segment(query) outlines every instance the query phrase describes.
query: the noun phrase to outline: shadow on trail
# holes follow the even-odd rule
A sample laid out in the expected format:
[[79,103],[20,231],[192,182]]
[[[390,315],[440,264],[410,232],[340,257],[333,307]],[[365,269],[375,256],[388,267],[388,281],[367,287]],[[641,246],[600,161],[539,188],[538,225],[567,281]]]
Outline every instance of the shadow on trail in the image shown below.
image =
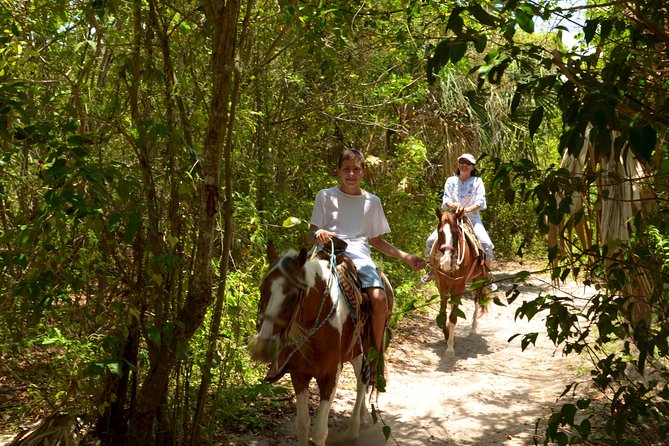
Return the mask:
[[477,358],[491,354],[492,352],[489,348],[487,341],[482,335],[478,334],[472,335],[468,334],[469,327],[465,327],[467,331],[459,332],[456,327],[455,347],[456,352],[454,356],[450,358],[446,356],[446,344],[444,340],[435,343],[432,347],[440,359],[436,371],[441,372],[452,372],[456,367],[458,362]]

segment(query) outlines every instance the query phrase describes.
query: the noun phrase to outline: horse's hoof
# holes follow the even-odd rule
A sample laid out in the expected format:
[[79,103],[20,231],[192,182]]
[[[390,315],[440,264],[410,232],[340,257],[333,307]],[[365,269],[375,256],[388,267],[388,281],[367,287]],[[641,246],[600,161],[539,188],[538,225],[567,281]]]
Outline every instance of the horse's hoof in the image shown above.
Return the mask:
[[443,355],[442,359],[447,360],[453,359],[455,358],[455,354],[454,350],[446,350]]

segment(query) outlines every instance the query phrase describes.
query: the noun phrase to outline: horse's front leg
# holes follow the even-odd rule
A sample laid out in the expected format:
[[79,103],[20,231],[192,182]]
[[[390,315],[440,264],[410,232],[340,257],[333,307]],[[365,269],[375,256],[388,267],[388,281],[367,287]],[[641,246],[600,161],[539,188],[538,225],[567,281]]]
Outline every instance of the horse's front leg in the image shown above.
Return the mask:
[[360,426],[366,422],[369,414],[365,402],[365,384],[362,375],[362,367],[363,363],[362,354],[351,361],[355,374],[357,382],[357,391],[356,398],[349,422],[346,431],[336,434],[333,438],[334,443],[339,444],[347,444],[353,441],[359,436]]
[[455,333],[457,321],[458,316],[456,311],[458,308],[458,304],[451,304],[451,311],[448,320],[448,329],[447,344],[446,355],[449,359],[455,356],[454,347]]
[[296,433],[299,446],[308,446],[309,442],[310,418],[308,409],[309,399],[309,383],[312,378],[305,375],[301,375],[291,372],[291,377],[296,397],[296,418],[295,422],[296,428]]
[[337,388],[339,376],[342,368],[340,363],[335,374],[324,376],[316,378],[319,390],[320,400],[317,414],[315,418],[312,438],[313,442],[316,446],[324,446],[328,433],[328,421],[329,413]]
[[443,315],[444,321],[442,329],[447,346],[444,356],[444,358],[451,358],[455,356],[454,347],[455,325],[457,317],[453,321],[453,312],[456,307],[455,305],[451,304],[451,313],[449,317],[448,310],[450,297],[450,293],[445,293],[441,295],[440,306],[440,315]]
[[474,306],[474,311],[472,319],[472,322],[469,335],[474,337],[477,333],[477,325],[479,313],[481,305],[480,303],[482,299],[483,290],[482,288],[475,291]]

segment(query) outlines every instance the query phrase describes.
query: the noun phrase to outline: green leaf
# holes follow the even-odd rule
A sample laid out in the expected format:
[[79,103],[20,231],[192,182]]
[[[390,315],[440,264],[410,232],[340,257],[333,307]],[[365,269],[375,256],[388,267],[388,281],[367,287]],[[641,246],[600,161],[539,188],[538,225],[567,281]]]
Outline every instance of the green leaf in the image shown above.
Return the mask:
[[466,321],[466,315],[463,310],[459,308],[456,308],[452,310],[452,314],[457,316],[459,318],[465,319]]
[[569,443],[569,438],[567,434],[563,432],[557,432],[554,437],[554,439],[557,443],[560,446],[567,446]]
[[285,228],[289,228],[297,225],[302,221],[298,218],[294,217],[288,217],[287,219],[283,221],[282,226]]
[[87,372],[92,375],[102,375],[104,371],[104,364],[99,362],[97,363],[90,363],[87,369]]
[[529,123],[529,130],[530,138],[533,139],[533,137],[540,125],[543,119],[544,114],[544,110],[543,106],[538,106],[533,112],[530,118]]
[[465,55],[467,48],[467,42],[453,42],[450,48],[449,54],[451,62],[455,64]]
[[613,28],[614,20],[612,19],[606,19],[601,22],[601,26],[600,37],[603,40],[607,38],[610,34]]
[[473,5],[469,6],[468,10],[471,15],[480,23],[484,25],[491,26],[495,26],[497,23],[497,19],[493,16],[483,9],[483,7],[478,4]]
[[520,89],[516,89],[516,90],[512,99],[510,110],[511,110],[511,114],[514,114],[518,108],[520,104],[522,98],[522,94],[520,91]]
[[476,50],[478,53],[482,53],[485,49],[487,45],[487,36],[483,34],[479,34],[481,35],[476,36],[473,38],[474,46]]
[[657,143],[657,134],[655,129],[648,125],[639,125],[637,126],[633,126],[630,130],[630,141],[633,153],[639,158],[645,161],[650,161],[653,150]]
[[460,15],[464,8],[462,7],[455,7],[452,11],[447,22],[446,29],[453,31],[456,35],[460,35],[462,33],[462,29],[464,25],[463,19]]
[[132,212],[128,217],[126,232],[124,238],[126,242],[131,242],[135,237],[141,225],[141,219],[140,215],[136,212]]
[[147,328],[147,335],[150,341],[157,346],[161,346],[161,334],[159,330],[154,326],[152,326]]
[[589,44],[592,39],[593,39],[597,29],[599,23],[599,19],[590,19],[586,21],[585,25],[583,28],[584,37],[585,41]]
[[188,359],[188,352],[186,344],[184,340],[183,339],[179,339],[176,346],[176,356],[178,360],[184,361]]
[[442,67],[448,63],[450,56],[450,52],[451,40],[444,40],[438,43],[433,54],[429,59],[427,65],[427,76],[429,84],[433,84],[436,79],[436,74],[438,74]]
[[528,347],[530,343],[536,346],[536,341],[539,333],[533,332],[525,335],[521,340],[521,350],[523,351]]
[[383,432],[386,442],[389,438],[391,433],[391,429],[390,426],[385,425],[383,428]]
[[576,430],[583,439],[587,439],[592,429],[590,420],[586,418],[579,424],[581,425],[575,425]]
[[561,411],[562,416],[563,415],[564,419],[568,424],[573,425],[574,423],[575,417],[577,410],[576,406],[572,404],[566,404],[562,406]]
[[118,376],[122,376],[122,366],[120,361],[112,361],[106,364],[106,368],[113,374]]
[[527,14],[527,12],[522,9],[518,8],[515,12],[516,23],[520,26],[521,29],[528,33],[533,33],[534,29],[534,25],[533,16]]
[[436,320],[437,326],[441,329],[443,329],[445,322],[446,319],[444,314],[442,313],[441,313],[437,315]]

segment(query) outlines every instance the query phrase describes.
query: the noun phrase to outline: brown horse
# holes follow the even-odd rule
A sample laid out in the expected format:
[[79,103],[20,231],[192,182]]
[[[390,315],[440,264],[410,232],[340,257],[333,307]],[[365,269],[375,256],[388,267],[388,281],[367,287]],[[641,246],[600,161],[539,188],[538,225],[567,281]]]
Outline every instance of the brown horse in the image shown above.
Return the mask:
[[[267,363],[278,361],[278,368],[288,367],[296,397],[296,427],[299,446],[305,446],[309,443],[310,419],[308,410],[310,381],[315,377],[319,390],[320,402],[314,424],[312,440],[318,446],[324,445],[328,435],[328,416],[344,363],[350,362],[353,366],[357,380],[357,396],[347,430],[338,436],[337,441],[348,442],[358,437],[360,424],[367,422],[368,414],[365,402],[366,387],[362,376],[363,362],[362,351],[368,352],[371,336],[368,328],[359,328],[361,324],[356,324],[351,316],[351,311],[328,258],[311,256],[303,248],[298,254],[294,249],[278,257],[270,243],[267,254],[270,265],[260,285],[259,320],[260,327],[250,346],[252,358]],[[388,297],[392,303],[392,290],[382,274]],[[368,310],[364,305],[356,312],[359,319]]]
[[[488,272],[484,264],[483,251],[477,247],[474,233],[466,235],[464,215],[462,210],[456,214],[449,212],[443,212],[437,208],[436,213],[438,220],[437,232],[438,237],[432,248],[430,256],[430,263],[440,296],[440,309],[438,323],[443,322],[443,331],[447,344],[446,357],[454,357],[454,347],[455,329],[458,317],[465,317],[462,311],[457,307],[461,302],[461,297],[465,294],[468,282],[485,279]],[[482,286],[474,290],[475,298],[475,308],[470,331],[470,335],[476,334],[477,322],[480,310],[482,314],[487,309],[482,304],[484,289]],[[451,302],[451,312],[446,321],[448,303]]]

